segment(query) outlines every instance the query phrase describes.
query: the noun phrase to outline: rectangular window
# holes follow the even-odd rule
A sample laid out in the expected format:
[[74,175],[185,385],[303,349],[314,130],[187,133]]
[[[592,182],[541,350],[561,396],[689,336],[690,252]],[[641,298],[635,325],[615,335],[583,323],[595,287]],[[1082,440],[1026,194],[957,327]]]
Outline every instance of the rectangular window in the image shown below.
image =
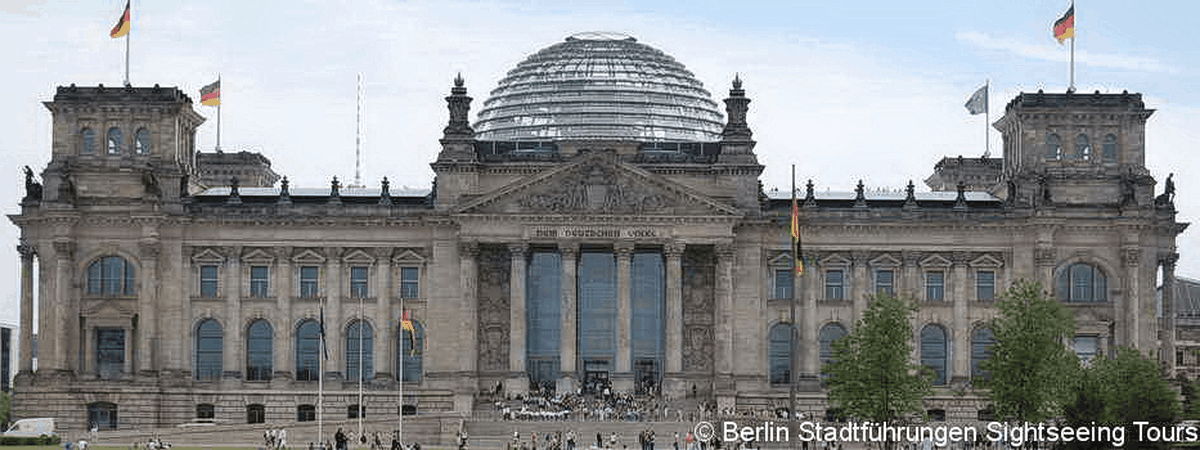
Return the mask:
[[414,299],[419,297],[419,269],[416,267],[402,267],[400,270],[400,293],[402,298],[409,299]]
[[1176,350],[1176,365],[1179,366],[1183,366],[1184,364],[1184,352],[1181,350]]
[[926,301],[944,301],[944,272],[940,271],[931,271],[925,273],[926,297]]
[[123,372],[125,359],[125,330],[121,328],[96,328],[96,365],[99,377],[103,379],[111,379],[116,378]]
[[981,270],[976,273],[976,283],[977,299],[980,301],[989,301],[994,300],[995,294],[995,272],[988,270]]
[[1099,338],[1096,336],[1076,336],[1074,339],[1074,350],[1075,352],[1082,362],[1088,362],[1098,354],[1099,346]]
[[250,296],[257,298],[265,298],[269,296],[269,266],[252,266],[250,269]]
[[315,266],[302,266],[300,269],[300,286],[299,294],[301,298],[313,298],[319,296],[319,267]]
[[350,267],[350,296],[353,298],[364,298],[368,297],[368,268],[361,266]]
[[218,266],[214,265],[204,265],[200,267],[200,293],[201,297],[210,298],[214,298],[218,296]]
[[776,269],[774,272],[774,280],[773,299],[788,299],[792,298],[793,284],[793,278],[791,275],[792,271],[789,269]]
[[825,272],[825,300],[844,300],[844,272],[840,269],[830,270]]
[[875,292],[890,295],[894,295],[894,274],[892,270],[877,270],[875,273]]

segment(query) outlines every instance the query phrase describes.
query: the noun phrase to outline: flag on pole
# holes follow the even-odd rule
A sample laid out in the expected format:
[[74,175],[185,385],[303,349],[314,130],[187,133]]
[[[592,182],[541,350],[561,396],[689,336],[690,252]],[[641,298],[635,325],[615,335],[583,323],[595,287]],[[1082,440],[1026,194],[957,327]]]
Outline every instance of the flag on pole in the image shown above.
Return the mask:
[[402,331],[408,332],[408,340],[410,348],[410,355],[414,355],[418,353],[418,346],[416,340],[415,328],[413,322],[409,317],[409,310],[404,310],[402,315],[401,326]]
[[1060,44],[1065,40],[1069,38],[1074,38],[1074,7],[1072,3],[1070,8],[1065,12],[1063,16],[1054,23],[1053,30],[1054,35]]
[[799,211],[797,202],[794,193],[793,195],[792,201],[791,224],[791,233],[793,244],[796,248],[795,262],[796,276],[803,275],[804,270],[803,259],[799,251],[800,234],[799,223]]
[[321,344],[324,354],[324,359],[328,361],[328,347],[326,344],[326,331],[323,305],[320,309],[319,325],[320,333]]
[[980,87],[970,98],[966,103],[965,106],[971,115],[981,114],[987,112],[988,108],[988,94],[987,89],[988,87],[985,83],[985,86]]
[[130,29],[130,0],[129,0],[123,13],[116,24],[111,31],[109,35],[113,38],[119,38],[127,35]]
[[209,106],[220,106],[220,80],[218,80],[201,88],[200,92],[201,96],[201,104]]

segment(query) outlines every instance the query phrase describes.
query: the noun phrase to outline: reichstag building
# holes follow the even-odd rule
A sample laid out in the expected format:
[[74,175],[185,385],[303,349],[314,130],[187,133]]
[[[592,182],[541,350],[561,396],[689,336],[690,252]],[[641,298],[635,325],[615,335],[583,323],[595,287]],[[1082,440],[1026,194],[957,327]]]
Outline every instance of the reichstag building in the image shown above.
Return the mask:
[[[764,193],[748,111],[752,98],[736,77],[719,103],[680,61],[627,35],[577,34],[532,54],[499,80],[471,122],[472,99],[462,78],[455,79],[446,98],[449,112],[430,190],[397,190],[384,182],[366,188],[291,189],[262,155],[197,152],[194,135],[204,120],[188,95],[173,87],[60,86],[46,106],[52,114],[52,159],[28,175],[20,213],[9,217],[21,229],[20,352],[15,405],[29,417],[58,417],[66,430],[171,426],[207,418],[225,423],[293,420],[311,409],[321,379],[329,418],[395,416],[398,404],[417,413],[470,413],[481,391],[551,389],[562,392],[603,385],[625,392],[710,396],[723,411],[786,404],[793,378],[805,411],[827,408],[820,375],[833,341],[850,331],[874,292],[901,293],[918,300],[912,357],[936,372],[935,394],[925,402],[952,419],[974,419],[985,404],[970,385],[993,337],[985,322],[997,313],[993,302],[1018,278],[1039,280],[1075,313],[1079,333],[1068,344],[1085,359],[1126,345],[1154,355],[1175,355],[1171,289],[1164,289],[1164,319],[1155,318],[1156,279],[1173,284],[1179,232],[1171,185],[1146,169],[1145,124],[1151,113],[1138,93],[1023,93],[1011,99],[995,126],[1003,136],[1003,158],[945,158],[926,175],[931,191],[881,192],[825,192],[802,184],[798,193],[807,271],[793,283],[789,235],[790,192]],[[796,374],[789,368],[791,326],[799,330]],[[35,319],[40,336],[36,371],[29,345]],[[356,405],[359,376],[367,379],[368,401]],[[322,317],[329,358],[319,371]]]

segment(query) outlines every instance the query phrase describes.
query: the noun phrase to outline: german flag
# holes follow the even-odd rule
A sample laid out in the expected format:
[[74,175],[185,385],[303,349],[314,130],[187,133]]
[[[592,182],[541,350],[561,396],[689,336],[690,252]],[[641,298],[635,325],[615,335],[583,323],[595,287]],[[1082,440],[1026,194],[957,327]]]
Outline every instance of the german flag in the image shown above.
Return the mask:
[[201,104],[209,106],[220,106],[220,80],[218,80],[200,89],[201,99]]
[[1060,44],[1066,39],[1074,37],[1074,9],[1073,5],[1065,12],[1063,16],[1054,23],[1053,30],[1054,35]]
[[130,30],[130,1],[128,1],[123,13],[118,21],[111,31],[109,35],[113,38],[119,38],[127,35]]
[[799,216],[799,211],[797,201],[793,192],[791,218],[791,234],[793,242],[795,255],[795,271],[797,276],[803,275],[804,270],[803,259],[800,253],[800,239]]

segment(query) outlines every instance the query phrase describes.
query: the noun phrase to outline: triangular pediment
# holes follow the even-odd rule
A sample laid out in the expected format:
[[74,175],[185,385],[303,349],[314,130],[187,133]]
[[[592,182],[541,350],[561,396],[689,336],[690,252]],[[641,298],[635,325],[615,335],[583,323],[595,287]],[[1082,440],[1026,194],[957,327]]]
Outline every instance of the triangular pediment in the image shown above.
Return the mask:
[[326,260],[325,256],[319,252],[312,249],[303,249],[295,254],[292,259],[294,263],[304,263],[317,264],[324,263]]
[[244,253],[242,257],[242,262],[250,264],[264,264],[268,265],[274,262],[275,257],[272,253],[260,248],[254,248]]
[[375,258],[364,250],[360,249],[353,249],[343,254],[343,262],[349,264],[354,264],[369,265],[375,263]]
[[840,254],[835,253],[824,257],[819,260],[819,265],[827,267],[845,267],[851,265],[851,260]]
[[972,267],[989,268],[997,268],[1003,266],[1003,261],[989,254],[984,254],[970,261],[969,265]]
[[195,263],[199,263],[220,264],[224,262],[225,256],[219,252],[211,248],[204,248],[193,255],[191,260]]
[[393,262],[401,264],[419,265],[425,263],[425,258],[419,253],[411,249],[406,249],[397,253],[392,259]]
[[620,160],[615,154],[608,151],[581,154],[577,160],[517,181],[462,205],[456,212],[466,214],[564,214],[677,216],[682,215],[726,216],[742,216],[741,212],[732,206],[719,202],[688,187]]
[[786,252],[780,252],[778,255],[768,260],[768,266],[773,267],[791,267],[792,261],[792,257],[790,253]]
[[920,261],[920,267],[949,267],[952,263],[950,260],[940,255],[934,254]]
[[872,267],[896,267],[901,265],[901,261],[895,257],[889,254],[884,254],[870,260],[868,264]]

